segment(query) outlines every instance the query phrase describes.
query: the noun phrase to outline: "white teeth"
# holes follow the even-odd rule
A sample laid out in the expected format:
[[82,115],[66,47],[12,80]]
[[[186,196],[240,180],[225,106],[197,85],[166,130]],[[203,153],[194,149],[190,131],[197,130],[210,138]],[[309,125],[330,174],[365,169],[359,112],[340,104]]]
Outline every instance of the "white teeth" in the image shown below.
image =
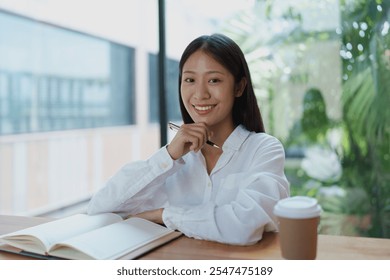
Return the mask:
[[213,106],[198,106],[194,105],[194,108],[197,110],[204,111],[209,110],[213,108]]

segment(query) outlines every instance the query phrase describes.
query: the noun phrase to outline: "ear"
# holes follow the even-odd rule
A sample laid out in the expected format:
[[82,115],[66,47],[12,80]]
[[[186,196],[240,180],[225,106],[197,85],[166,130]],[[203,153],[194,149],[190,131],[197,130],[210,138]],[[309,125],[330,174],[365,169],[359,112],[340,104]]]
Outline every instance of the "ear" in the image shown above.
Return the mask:
[[240,82],[236,84],[235,89],[235,97],[239,97],[242,96],[242,95],[247,84],[247,82],[246,78],[242,78]]

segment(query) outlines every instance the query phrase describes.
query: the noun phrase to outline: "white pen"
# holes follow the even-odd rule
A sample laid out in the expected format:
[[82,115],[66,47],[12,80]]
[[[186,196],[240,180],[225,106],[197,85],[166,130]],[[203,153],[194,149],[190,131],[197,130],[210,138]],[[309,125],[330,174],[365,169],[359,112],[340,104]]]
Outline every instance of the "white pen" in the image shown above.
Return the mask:
[[[180,126],[172,122],[169,122],[168,125],[170,129],[177,132],[180,128]],[[220,147],[214,143],[209,140],[207,140],[206,143],[216,148],[219,148],[220,150]]]

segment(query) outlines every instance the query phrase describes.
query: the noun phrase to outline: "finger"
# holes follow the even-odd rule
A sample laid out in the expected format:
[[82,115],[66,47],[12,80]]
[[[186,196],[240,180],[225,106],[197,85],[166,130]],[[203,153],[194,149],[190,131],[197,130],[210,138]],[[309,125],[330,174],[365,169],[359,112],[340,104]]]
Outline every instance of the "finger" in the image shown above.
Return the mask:
[[205,144],[208,139],[207,134],[208,134],[208,130],[207,126],[203,123],[193,123],[191,124],[183,124],[178,131],[168,147],[168,151],[173,159],[177,159],[181,157],[190,151],[194,151],[196,152],[200,150]]
[[206,125],[202,123],[192,123],[194,124],[190,124],[184,125],[182,126],[181,130],[183,134],[191,135],[199,138],[201,143],[203,143],[202,146],[208,139],[208,133],[209,135],[208,129]]
[[173,159],[177,159],[181,157],[190,151],[196,151],[201,145],[202,147],[201,141],[205,141],[203,140],[199,140],[202,135],[195,131],[192,131],[182,130],[177,133],[168,146],[168,151],[171,156]]
[[184,141],[188,146],[189,144],[189,150],[194,151],[196,151],[200,149],[202,145],[203,139],[202,140],[202,136],[203,135],[192,132],[190,133],[186,133],[188,134],[184,135]]
[[190,150],[197,151],[201,149],[206,143],[207,139],[207,137],[203,131],[199,131],[193,130],[192,131],[188,131],[185,136],[186,137],[186,141],[187,143],[191,143]]

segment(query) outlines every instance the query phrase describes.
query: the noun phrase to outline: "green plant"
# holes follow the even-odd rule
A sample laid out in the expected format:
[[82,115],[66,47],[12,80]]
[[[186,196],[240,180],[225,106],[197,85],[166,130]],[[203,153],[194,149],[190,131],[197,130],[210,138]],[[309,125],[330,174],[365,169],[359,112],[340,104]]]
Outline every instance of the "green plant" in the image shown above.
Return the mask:
[[344,180],[351,186],[364,188],[370,196],[370,209],[372,224],[368,235],[379,237],[390,237],[390,111],[388,107],[390,103],[390,40],[389,24],[390,20],[390,1],[375,0],[377,1],[341,1],[342,21],[342,50],[344,79],[342,96],[343,108],[343,118],[345,131],[343,164],[344,170]]

